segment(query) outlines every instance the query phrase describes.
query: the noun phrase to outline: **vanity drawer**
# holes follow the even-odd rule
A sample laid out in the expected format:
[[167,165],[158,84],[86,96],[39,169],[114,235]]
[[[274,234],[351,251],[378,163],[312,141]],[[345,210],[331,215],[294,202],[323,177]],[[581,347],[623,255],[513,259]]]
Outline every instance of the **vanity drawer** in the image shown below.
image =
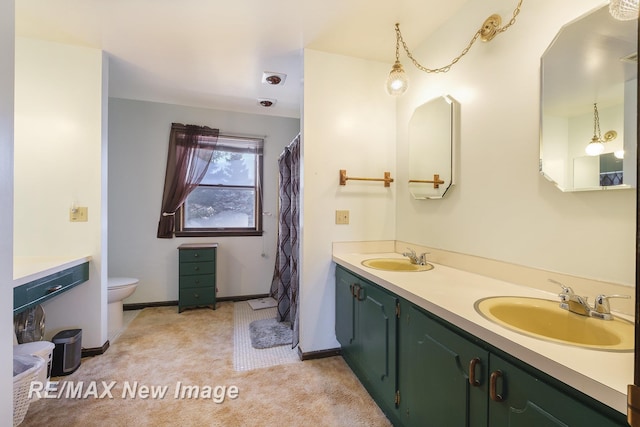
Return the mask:
[[180,288],[198,288],[215,287],[215,274],[209,274],[205,275],[191,275],[180,277]]
[[87,262],[80,265],[69,268],[15,288],[14,289],[14,314],[15,314],[37,305],[64,292],[89,279],[89,263]]

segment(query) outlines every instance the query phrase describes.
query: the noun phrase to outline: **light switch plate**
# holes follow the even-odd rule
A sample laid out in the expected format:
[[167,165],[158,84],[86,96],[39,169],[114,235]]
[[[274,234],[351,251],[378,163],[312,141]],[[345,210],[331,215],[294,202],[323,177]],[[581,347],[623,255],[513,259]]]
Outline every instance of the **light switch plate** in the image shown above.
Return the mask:
[[335,223],[338,224],[349,224],[349,210],[336,210],[336,214]]

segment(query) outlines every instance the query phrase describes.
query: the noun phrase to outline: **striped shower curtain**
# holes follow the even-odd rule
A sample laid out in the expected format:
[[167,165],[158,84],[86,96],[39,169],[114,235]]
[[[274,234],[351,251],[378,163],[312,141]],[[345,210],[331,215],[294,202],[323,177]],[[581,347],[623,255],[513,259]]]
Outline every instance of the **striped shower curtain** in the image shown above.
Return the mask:
[[299,279],[298,267],[299,251],[299,241],[298,237],[299,225],[300,179],[300,134],[284,149],[278,160],[279,168],[279,202],[278,245],[274,272],[270,292],[271,297],[277,300],[277,318],[279,322],[290,322],[293,330],[292,348],[296,347],[299,342],[298,303]]

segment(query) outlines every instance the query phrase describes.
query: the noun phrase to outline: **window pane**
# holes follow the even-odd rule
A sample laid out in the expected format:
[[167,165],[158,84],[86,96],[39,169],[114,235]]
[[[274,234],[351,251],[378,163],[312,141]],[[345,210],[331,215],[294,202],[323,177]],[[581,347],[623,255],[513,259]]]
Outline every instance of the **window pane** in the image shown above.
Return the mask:
[[213,157],[201,185],[214,185],[219,184],[226,185],[255,186],[255,170],[256,154],[243,153],[215,150]]
[[255,198],[255,189],[251,188],[234,189],[226,188],[197,187],[188,197],[185,203],[185,215],[184,224],[185,228],[255,228],[255,212],[254,208]]

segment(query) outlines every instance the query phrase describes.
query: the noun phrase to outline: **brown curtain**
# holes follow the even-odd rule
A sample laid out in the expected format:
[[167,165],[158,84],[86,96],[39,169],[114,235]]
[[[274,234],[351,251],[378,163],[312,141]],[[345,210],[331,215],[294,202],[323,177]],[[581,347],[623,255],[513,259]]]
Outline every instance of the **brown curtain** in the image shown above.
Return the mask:
[[205,126],[187,125],[172,123],[169,141],[169,146],[162,204],[157,236],[159,238],[172,238],[175,230],[175,213],[184,202],[193,189],[197,187],[202,180],[207,170],[217,142],[219,131]]

